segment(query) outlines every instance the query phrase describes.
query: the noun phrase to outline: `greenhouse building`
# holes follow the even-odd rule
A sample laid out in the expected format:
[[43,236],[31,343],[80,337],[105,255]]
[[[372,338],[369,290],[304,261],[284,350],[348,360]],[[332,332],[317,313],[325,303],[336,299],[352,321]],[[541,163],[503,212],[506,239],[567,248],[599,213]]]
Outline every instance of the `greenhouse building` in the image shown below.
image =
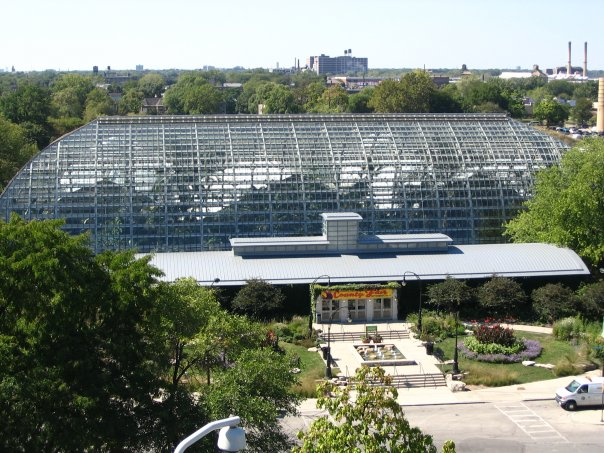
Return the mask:
[[360,236],[437,233],[450,237],[455,244],[501,243],[502,224],[511,218],[530,196],[536,171],[559,161],[567,146],[503,114],[353,114],[349,115],[264,115],[101,117],[51,143],[19,171],[0,197],[1,216],[6,219],[14,212],[26,219],[65,219],[64,229],[73,234],[88,232],[95,252],[133,248],[141,252],[231,251],[230,239],[320,236],[322,229],[321,213],[358,212]]

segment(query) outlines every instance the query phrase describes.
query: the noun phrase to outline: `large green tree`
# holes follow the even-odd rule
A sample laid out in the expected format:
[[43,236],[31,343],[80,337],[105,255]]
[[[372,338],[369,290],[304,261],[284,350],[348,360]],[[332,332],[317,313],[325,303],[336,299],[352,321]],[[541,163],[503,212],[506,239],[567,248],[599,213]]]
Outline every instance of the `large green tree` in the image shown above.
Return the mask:
[[15,90],[3,94],[0,98],[0,112],[10,121],[23,127],[27,134],[28,138],[36,143],[40,149],[48,144],[51,134],[51,129],[48,120],[51,111],[50,92],[47,88],[43,87],[31,82],[20,82]]
[[239,290],[232,302],[232,307],[234,311],[248,316],[256,320],[269,321],[274,319],[283,314],[285,297],[280,289],[261,279],[251,279],[246,282],[246,285]]
[[21,126],[14,124],[0,115],[0,191],[3,190],[10,180],[17,172],[37,151],[36,145],[28,138],[27,133]]
[[544,121],[548,126],[553,125],[558,125],[562,124],[568,119],[570,110],[568,105],[559,103],[555,100],[550,98],[551,99],[544,99],[534,106],[533,115],[538,121]]
[[145,97],[157,97],[161,96],[166,86],[166,82],[164,78],[161,74],[154,73],[150,73],[144,75],[138,82],[138,87],[140,91],[142,91]]
[[152,432],[153,392],[159,388],[157,368],[144,352],[152,341],[145,316],[152,305],[152,286],[158,271],[148,266],[148,259],[135,261],[131,253],[107,254],[96,259],[88,246],[86,237],[71,237],[57,228],[59,221],[27,223],[14,216],[9,223],[0,223],[0,394],[3,422],[0,426],[0,451],[67,451],[140,449]]
[[197,71],[198,72],[191,72],[183,73],[179,78],[177,83],[169,87],[164,94],[164,102],[170,114],[205,114],[218,113],[222,99],[220,94],[213,84],[208,81],[209,74]]
[[473,290],[464,281],[448,277],[442,282],[433,284],[429,286],[427,290],[428,300],[428,304],[437,308],[446,310],[450,313],[468,306],[472,302],[474,295]]
[[533,197],[525,204],[526,209],[505,225],[505,234],[515,242],[546,242],[569,247],[596,266],[604,260],[604,182],[604,141],[600,138],[583,140],[563,156],[559,164],[540,171],[537,175]]
[[[250,433],[250,451],[281,451],[289,445],[278,423],[279,414],[292,414],[298,401],[291,390],[296,381],[290,357],[275,353],[263,344],[264,335],[259,326],[240,316],[231,316],[219,307],[213,291],[199,286],[192,279],[163,284],[157,281],[158,270],[149,265],[150,257],[135,259],[133,252],[107,253],[94,257],[85,236],[71,237],[61,230],[59,221],[29,222],[13,217],[9,223],[0,223],[0,397],[3,422],[0,426],[0,451],[170,451],[179,440],[215,418],[223,418],[236,411]],[[206,369],[215,369],[210,385],[203,379]]]
[[483,284],[478,290],[477,295],[480,306],[487,312],[489,316],[501,317],[505,317],[513,315],[527,299],[526,294],[519,283],[509,278],[495,276]]

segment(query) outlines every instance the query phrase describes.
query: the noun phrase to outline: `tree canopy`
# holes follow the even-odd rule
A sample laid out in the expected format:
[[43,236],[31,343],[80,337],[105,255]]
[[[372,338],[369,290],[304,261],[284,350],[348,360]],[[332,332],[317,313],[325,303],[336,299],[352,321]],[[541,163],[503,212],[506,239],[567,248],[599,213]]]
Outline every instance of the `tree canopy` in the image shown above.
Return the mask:
[[[229,416],[235,409],[250,433],[249,451],[282,451],[291,445],[278,423],[278,415],[294,413],[298,400],[291,390],[298,380],[291,372],[291,358],[265,345],[266,334],[260,326],[241,316],[233,316],[221,309],[211,289],[199,287],[193,280],[181,280],[174,283],[158,282],[159,271],[149,264],[150,257],[135,259],[133,252],[108,252],[94,257],[86,236],[71,237],[60,229],[60,221],[27,222],[13,215],[9,223],[0,222],[0,397],[3,421],[0,425],[0,451],[169,451],[180,440],[210,421]],[[201,448],[211,448],[211,438]]]
[[604,141],[600,138],[583,140],[563,156],[559,164],[538,172],[533,196],[526,204],[526,210],[505,225],[505,234],[515,242],[542,242],[551,243],[571,248],[594,265],[601,263],[604,257],[604,185]]

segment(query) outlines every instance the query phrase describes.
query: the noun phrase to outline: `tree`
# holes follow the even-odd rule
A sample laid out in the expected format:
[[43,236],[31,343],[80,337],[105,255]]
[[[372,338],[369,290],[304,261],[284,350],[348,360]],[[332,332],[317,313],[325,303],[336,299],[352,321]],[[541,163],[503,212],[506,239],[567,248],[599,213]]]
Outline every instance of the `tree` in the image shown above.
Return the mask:
[[577,311],[577,299],[571,289],[559,283],[555,284],[550,283],[534,290],[531,295],[533,305],[533,309],[537,314],[541,320],[551,323],[562,318],[576,315]]
[[324,91],[314,107],[311,111],[318,113],[344,113],[348,107],[348,95],[345,89],[337,85],[330,87]]
[[232,307],[234,311],[247,315],[256,320],[267,321],[274,319],[283,313],[283,306],[286,299],[280,289],[260,279],[252,279],[247,281],[245,285],[236,295],[232,302]]
[[139,90],[143,93],[145,97],[160,97],[164,90],[166,83],[164,78],[162,75],[155,73],[145,74],[139,81],[138,84]]
[[244,351],[238,359],[228,370],[218,373],[213,385],[207,389],[203,403],[211,419],[220,419],[236,414],[242,418],[242,425],[245,429],[248,446],[246,450],[258,453],[288,451],[291,446],[291,441],[283,430],[279,422],[281,416],[296,414],[299,398],[290,390],[298,381],[296,375],[292,373],[292,357],[280,354],[268,349],[249,349]]
[[402,91],[403,103],[402,112],[417,113],[425,113],[430,112],[430,102],[436,87],[430,75],[424,71],[414,71],[403,75],[399,83]]
[[37,151],[36,145],[28,139],[26,131],[18,125],[14,124],[0,115],[0,191],[3,189],[17,172]]
[[534,106],[533,116],[540,121],[545,121],[547,126],[563,124],[565,120],[569,118],[569,109],[566,104],[562,104],[552,99],[545,99]]
[[563,156],[559,164],[537,172],[533,198],[525,203],[526,209],[505,225],[505,234],[515,242],[544,242],[569,247],[596,266],[603,261],[604,253],[604,171],[604,141],[596,138],[583,140]]
[[118,111],[120,115],[135,114],[140,113],[144,97],[144,93],[136,88],[132,88],[125,91],[124,95],[120,99],[118,107]]
[[340,387],[328,381],[319,385],[317,407],[328,411],[329,417],[323,416],[314,421],[307,432],[297,434],[303,445],[293,448],[293,453],[367,452],[374,453],[388,451],[394,453],[401,452],[436,452],[431,435],[423,434],[419,429],[410,426],[397,399],[398,393],[396,388],[390,386],[391,379],[381,367],[362,367],[358,368],[350,386]]
[[348,106],[347,111],[350,113],[372,113],[373,110],[369,107],[369,102],[372,96],[373,88],[363,88],[360,92],[352,94],[348,97]]
[[604,316],[604,280],[599,280],[601,281],[581,286],[578,291],[578,295],[581,312],[588,320],[601,320]]
[[593,116],[592,111],[592,101],[586,98],[578,98],[575,105],[571,110],[571,118],[577,125],[582,126],[588,124],[591,120]]
[[217,89],[207,80],[208,74],[193,71],[181,74],[176,84],[168,88],[164,95],[164,102],[170,114],[204,114],[217,113],[222,99]]
[[526,301],[526,295],[520,285],[512,279],[494,276],[493,278],[482,285],[478,290],[478,300],[481,307],[488,311],[491,316],[497,316],[504,317],[510,315]]
[[82,118],[88,94],[94,89],[94,84],[91,78],[76,74],[63,74],[56,79],[51,86],[52,96],[52,105],[55,116],[62,117]]
[[[15,216],[9,223],[0,223],[0,397],[3,419],[0,425],[0,451],[170,451],[179,440],[214,419],[226,417],[236,410],[250,430],[250,449],[258,451],[278,451],[286,438],[279,428],[278,414],[292,414],[298,401],[290,389],[296,382],[290,358],[262,347],[263,333],[258,326],[239,316],[231,316],[220,308],[213,292],[189,280],[167,283],[158,283],[159,270],[149,265],[150,257],[135,259],[133,252],[108,252],[94,257],[86,236],[71,237],[60,229],[60,221],[26,222]],[[198,373],[209,366],[217,371],[209,386],[197,381]]]
[[438,309],[442,308],[450,313],[468,305],[472,302],[474,296],[471,288],[463,281],[449,277],[442,282],[430,285],[427,290],[428,300],[428,304],[434,306]]
[[99,88],[95,88],[87,96],[84,116],[84,120],[88,122],[102,115],[109,115],[113,113],[115,106],[114,102],[105,89]]
[[0,97],[0,113],[13,123],[20,125],[26,132],[28,139],[35,142],[39,148],[43,148],[48,144],[51,134],[51,130],[48,120],[50,113],[50,90],[29,82],[19,84],[16,90]]
[[159,271],[148,265],[149,258],[135,260],[132,253],[107,254],[94,258],[85,236],[73,237],[60,230],[60,221],[26,222],[15,216],[7,223],[0,223],[0,375],[0,404],[4,420],[0,427],[0,451],[31,451],[138,450],[147,446],[147,435],[152,435],[154,404],[152,398],[160,387],[155,363],[146,353],[153,342],[145,315],[152,305],[152,289]]
[[371,99],[368,103],[369,107],[378,113],[392,113],[403,112],[404,107],[403,94],[399,82],[392,80],[384,80],[373,90]]

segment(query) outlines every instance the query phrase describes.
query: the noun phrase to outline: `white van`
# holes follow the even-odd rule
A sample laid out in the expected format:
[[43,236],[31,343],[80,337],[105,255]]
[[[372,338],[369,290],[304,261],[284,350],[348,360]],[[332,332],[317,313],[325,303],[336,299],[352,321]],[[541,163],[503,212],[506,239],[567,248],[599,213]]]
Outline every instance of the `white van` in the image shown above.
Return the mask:
[[584,378],[575,378],[568,386],[559,388],[556,393],[555,399],[561,407],[567,410],[574,410],[580,406],[591,406],[602,405],[604,396],[603,389],[604,377],[586,377]]

